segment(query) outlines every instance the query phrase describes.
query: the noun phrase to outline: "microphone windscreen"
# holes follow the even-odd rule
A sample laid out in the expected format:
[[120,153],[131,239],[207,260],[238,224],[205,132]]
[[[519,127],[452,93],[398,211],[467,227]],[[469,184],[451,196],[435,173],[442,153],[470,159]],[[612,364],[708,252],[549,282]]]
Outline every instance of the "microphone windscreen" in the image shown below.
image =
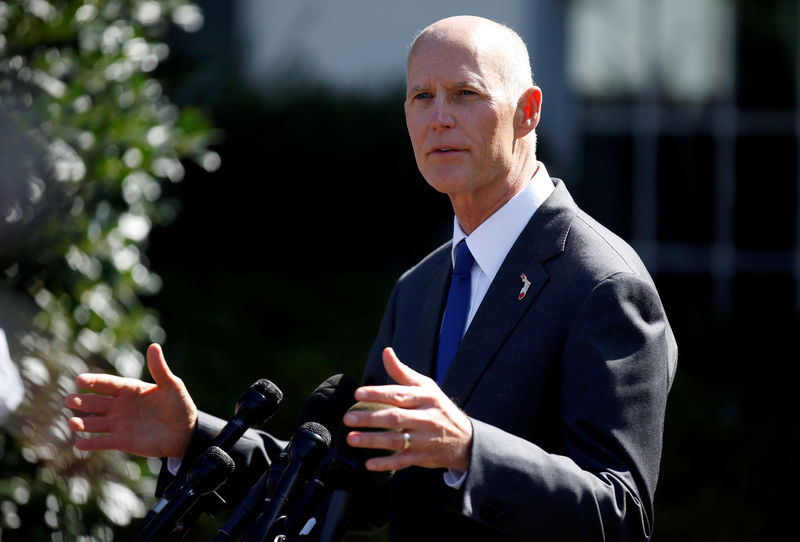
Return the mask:
[[260,379],[252,385],[254,388],[265,396],[273,399],[277,403],[281,401],[283,397],[283,394],[279,388],[273,383],[267,379]]
[[304,423],[311,421],[319,423],[326,427],[331,435],[338,428],[345,413],[355,402],[354,393],[358,386],[357,382],[351,377],[342,374],[338,374],[330,377],[319,385],[311,394],[301,412],[296,426],[300,426]]
[[222,485],[233,472],[235,468],[235,464],[232,458],[223,450],[216,446],[210,446],[198,458],[189,472],[187,479],[189,483],[196,492],[200,494],[210,493]]
[[302,424],[299,429],[308,431],[320,437],[324,442],[326,446],[330,446],[332,439],[331,435],[327,428],[323,425],[316,422],[310,421]]
[[235,411],[236,415],[248,426],[262,423],[268,418],[272,416],[276,410],[283,397],[283,392],[273,383],[266,379],[260,379],[251,385],[242,395],[237,403]]
[[[394,451],[383,449],[355,448],[350,446],[346,440],[347,434],[353,430],[364,431],[385,431],[385,429],[377,428],[353,428],[341,423],[336,432],[333,443],[334,449],[349,462],[355,466],[355,470],[348,468],[341,462],[333,462],[327,473],[328,481],[334,488],[347,490],[354,494],[363,488],[371,486],[379,486],[386,483],[393,475],[395,471],[368,471],[363,464],[370,458],[391,455]],[[356,402],[347,411],[362,410],[369,410],[373,411],[391,408],[389,404],[369,402]]]

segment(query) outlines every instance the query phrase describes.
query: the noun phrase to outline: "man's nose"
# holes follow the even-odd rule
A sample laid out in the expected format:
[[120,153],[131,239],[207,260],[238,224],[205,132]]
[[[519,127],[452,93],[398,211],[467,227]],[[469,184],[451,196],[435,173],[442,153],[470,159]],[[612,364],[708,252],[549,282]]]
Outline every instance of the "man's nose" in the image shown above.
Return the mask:
[[455,124],[452,108],[445,97],[442,97],[440,92],[440,95],[436,97],[432,111],[431,124],[432,128],[437,129],[442,129],[453,128]]

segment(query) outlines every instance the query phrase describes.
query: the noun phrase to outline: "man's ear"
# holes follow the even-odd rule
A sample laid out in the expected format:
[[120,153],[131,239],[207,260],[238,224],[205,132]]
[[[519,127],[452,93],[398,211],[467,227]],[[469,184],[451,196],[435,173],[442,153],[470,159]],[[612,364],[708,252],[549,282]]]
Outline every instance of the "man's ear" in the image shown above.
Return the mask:
[[536,128],[540,119],[542,99],[542,92],[539,87],[533,86],[526,90],[520,98],[518,103],[517,112],[517,137],[522,137]]

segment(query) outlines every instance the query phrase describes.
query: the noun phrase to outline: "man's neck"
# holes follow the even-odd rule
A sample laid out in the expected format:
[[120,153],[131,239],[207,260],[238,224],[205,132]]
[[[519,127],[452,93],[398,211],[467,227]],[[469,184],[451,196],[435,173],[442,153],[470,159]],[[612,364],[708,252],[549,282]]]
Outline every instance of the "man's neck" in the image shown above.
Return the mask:
[[471,233],[522,190],[530,179],[534,176],[538,168],[538,162],[534,161],[532,168],[525,168],[525,172],[510,179],[492,192],[486,191],[480,191],[468,193],[458,193],[449,195],[454,212],[460,226],[467,235]]

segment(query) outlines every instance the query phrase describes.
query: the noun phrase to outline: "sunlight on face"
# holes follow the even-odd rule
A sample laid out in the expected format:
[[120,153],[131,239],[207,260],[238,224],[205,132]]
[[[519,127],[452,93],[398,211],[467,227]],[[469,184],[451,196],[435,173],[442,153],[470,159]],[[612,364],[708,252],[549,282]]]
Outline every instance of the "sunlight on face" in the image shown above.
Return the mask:
[[514,162],[514,114],[517,101],[508,93],[495,55],[477,46],[473,37],[447,39],[425,38],[417,44],[409,59],[405,108],[407,125],[418,167],[428,183],[438,191],[450,194],[459,193],[477,193],[498,188],[506,182]]

